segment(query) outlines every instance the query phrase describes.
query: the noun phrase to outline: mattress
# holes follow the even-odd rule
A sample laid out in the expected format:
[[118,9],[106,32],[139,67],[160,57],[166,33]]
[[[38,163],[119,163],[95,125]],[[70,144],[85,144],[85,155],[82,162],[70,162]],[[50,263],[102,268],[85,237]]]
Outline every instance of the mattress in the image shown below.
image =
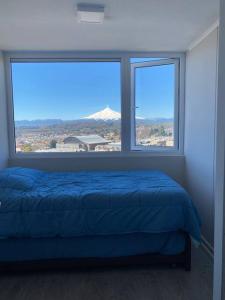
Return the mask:
[[141,233],[153,234],[175,232],[182,230],[188,233],[195,241],[200,242],[200,220],[197,212],[189,195],[180,185],[165,174],[159,171],[112,171],[60,173],[48,172],[22,168],[9,168],[0,172],[0,238],[42,238],[59,237],[66,238],[102,235],[115,235]]
[[68,238],[38,238],[32,239],[18,238],[20,239],[11,238],[0,240],[0,262],[13,261],[24,261],[50,259],[59,259],[92,257],[99,258],[129,256],[156,253],[164,255],[175,255],[183,252],[185,248],[185,240],[184,235],[180,232],[173,232],[171,233],[153,234],[143,233],[119,235],[93,236],[87,236]]

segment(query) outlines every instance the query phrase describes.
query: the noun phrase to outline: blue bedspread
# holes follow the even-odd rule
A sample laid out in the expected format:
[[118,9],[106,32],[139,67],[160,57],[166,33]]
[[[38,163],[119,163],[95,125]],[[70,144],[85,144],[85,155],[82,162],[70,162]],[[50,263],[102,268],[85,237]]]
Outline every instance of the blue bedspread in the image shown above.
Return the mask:
[[21,168],[10,168],[0,171],[0,238],[17,237],[67,237],[137,233],[154,233],[173,232],[181,230],[188,232],[196,241],[200,242],[200,221],[196,210],[189,196],[181,186],[162,172],[156,171],[113,171],[58,173],[53,173]]

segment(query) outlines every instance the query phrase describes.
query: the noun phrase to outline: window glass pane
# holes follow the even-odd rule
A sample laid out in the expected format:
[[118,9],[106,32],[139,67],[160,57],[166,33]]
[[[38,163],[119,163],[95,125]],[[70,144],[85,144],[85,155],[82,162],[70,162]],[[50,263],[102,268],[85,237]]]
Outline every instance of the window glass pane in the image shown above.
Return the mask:
[[13,95],[16,143],[16,152],[76,152],[121,151],[121,111],[120,62],[53,62],[23,63],[17,62],[12,64]]
[[136,126],[135,130],[136,136],[135,142],[136,146],[169,147],[174,147],[174,117],[175,95],[175,65],[173,64],[166,65],[139,67],[135,68],[135,120]]

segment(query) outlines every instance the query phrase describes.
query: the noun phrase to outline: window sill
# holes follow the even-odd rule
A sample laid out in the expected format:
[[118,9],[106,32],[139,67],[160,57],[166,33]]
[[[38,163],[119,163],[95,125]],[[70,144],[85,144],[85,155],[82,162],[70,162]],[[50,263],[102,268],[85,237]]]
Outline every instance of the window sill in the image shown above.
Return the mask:
[[21,153],[15,154],[10,157],[11,160],[18,159],[61,159],[66,158],[70,159],[83,158],[97,158],[101,159],[106,158],[118,158],[147,157],[170,157],[177,156],[181,157],[185,155],[180,151],[175,150],[173,151],[165,150],[163,151],[142,151],[120,152],[111,152],[101,153],[103,152],[95,153],[42,153]]

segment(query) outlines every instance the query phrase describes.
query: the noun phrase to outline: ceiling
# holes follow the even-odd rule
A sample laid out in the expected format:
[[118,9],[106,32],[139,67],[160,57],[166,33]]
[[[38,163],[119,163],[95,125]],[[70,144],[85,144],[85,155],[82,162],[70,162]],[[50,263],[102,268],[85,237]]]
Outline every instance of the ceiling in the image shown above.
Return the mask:
[[[89,0],[19,0],[0,0],[0,50],[107,50],[152,51],[175,51],[186,50],[192,41],[194,40],[206,30],[218,19],[219,9],[219,0],[101,0],[97,1]],[[76,2],[83,2],[105,4],[106,17],[103,24],[81,24],[77,22],[76,15]]]

